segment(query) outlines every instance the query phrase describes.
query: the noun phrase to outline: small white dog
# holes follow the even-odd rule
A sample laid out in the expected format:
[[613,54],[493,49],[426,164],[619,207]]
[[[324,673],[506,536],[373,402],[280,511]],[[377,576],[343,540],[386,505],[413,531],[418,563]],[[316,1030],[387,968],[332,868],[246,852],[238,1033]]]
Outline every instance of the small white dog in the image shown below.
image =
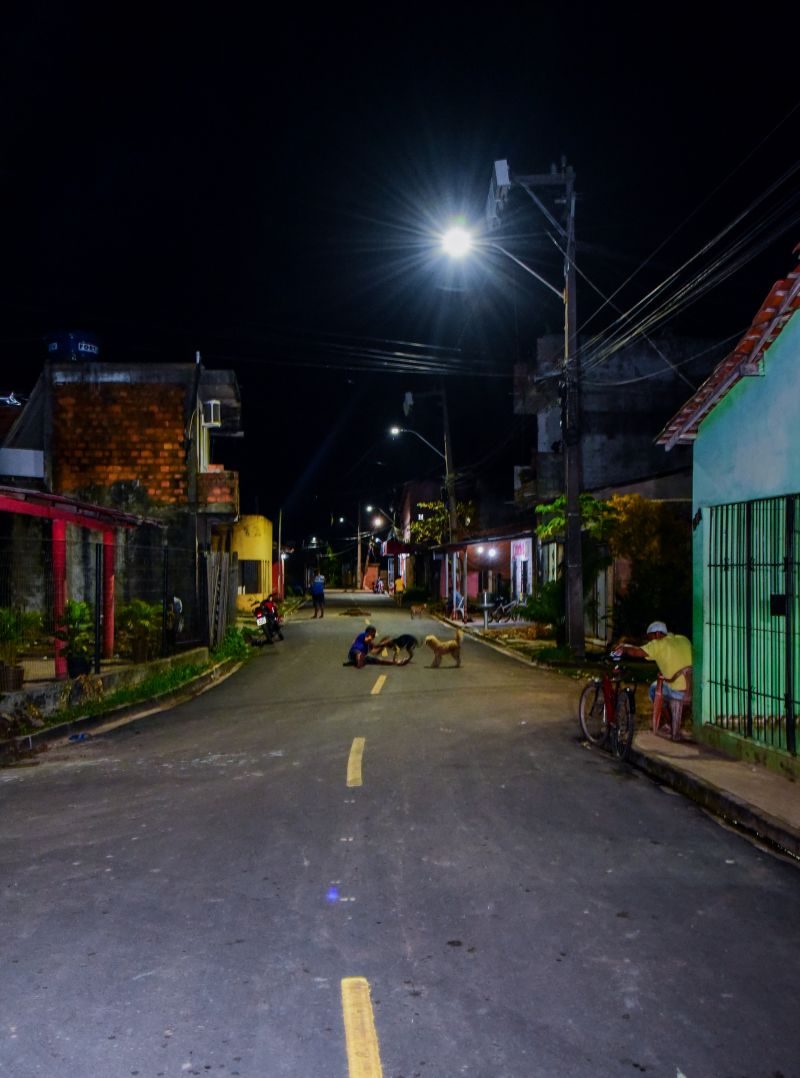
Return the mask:
[[434,658],[431,667],[436,668],[440,667],[442,656],[446,655],[450,655],[455,661],[456,666],[460,667],[461,657],[461,644],[463,637],[463,633],[461,629],[457,629],[455,638],[450,640],[443,641],[432,635],[426,636],[424,642],[434,653]]

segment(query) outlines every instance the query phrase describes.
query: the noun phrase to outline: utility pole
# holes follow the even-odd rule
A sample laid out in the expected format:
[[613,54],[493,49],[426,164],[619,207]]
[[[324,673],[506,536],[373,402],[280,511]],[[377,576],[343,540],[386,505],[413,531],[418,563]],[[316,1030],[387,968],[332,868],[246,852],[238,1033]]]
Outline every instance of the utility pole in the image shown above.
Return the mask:
[[580,500],[581,480],[580,360],[577,343],[576,281],[575,264],[575,211],[574,172],[570,167],[565,172],[565,197],[567,220],[565,255],[565,356],[564,360],[565,424],[562,432],[565,474],[566,522],[566,621],[568,645],[574,656],[583,659],[585,652],[585,641]]
[[278,521],[278,547],[279,569],[278,575],[279,589],[279,594],[281,599],[285,599],[284,566],[284,562],[282,552],[282,506],[279,510]]
[[[564,486],[566,506],[566,571],[565,594],[567,641],[572,654],[583,659],[585,652],[580,502],[581,482],[580,369],[577,342],[575,249],[575,171],[563,161],[560,171],[553,165],[549,174],[525,176],[512,175],[506,159],[494,163],[486,209],[487,225],[490,230],[497,227],[511,186],[523,188],[558,235],[564,259],[564,356],[562,398],[562,450],[564,458]],[[564,192],[566,226],[557,220],[534,190],[544,188],[561,187]],[[558,295],[558,290],[513,254],[491,241],[489,246],[500,251]]]
[[361,530],[360,526],[361,514],[361,504],[359,501],[357,509],[357,556],[356,579],[356,588],[360,592],[363,585],[361,563]]
[[458,525],[455,483],[455,477],[453,467],[448,409],[444,382],[441,382],[440,392],[442,408],[445,468],[445,486],[447,499],[450,539],[452,543],[458,536]]

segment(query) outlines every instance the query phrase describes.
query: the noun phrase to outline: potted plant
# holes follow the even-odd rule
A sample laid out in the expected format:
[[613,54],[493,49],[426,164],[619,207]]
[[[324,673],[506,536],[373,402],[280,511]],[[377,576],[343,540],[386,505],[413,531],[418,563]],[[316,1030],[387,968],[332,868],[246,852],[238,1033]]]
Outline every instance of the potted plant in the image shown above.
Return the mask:
[[94,627],[92,611],[89,602],[67,599],[60,626],[56,630],[55,637],[65,643],[65,652],[69,677],[73,678],[90,673],[90,659],[94,645]]
[[21,688],[24,680],[24,668],[18,660],[20,646],[40,628],[41,618],[37,612],[23,611],[18,608],[2,607],[0,613],[0,691],[16,691]]

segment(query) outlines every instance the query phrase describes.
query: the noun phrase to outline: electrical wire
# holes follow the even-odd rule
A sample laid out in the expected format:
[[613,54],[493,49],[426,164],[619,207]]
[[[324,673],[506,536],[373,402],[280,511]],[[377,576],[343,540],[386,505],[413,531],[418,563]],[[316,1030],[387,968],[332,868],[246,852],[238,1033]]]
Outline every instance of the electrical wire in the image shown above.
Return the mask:
[[[800,213],[794,208],[799,196],[794,193],[758,218],[709,263],[662,300],[660,295],[668,285],[675,283],[682,272],[715,246],[771,194],[800,169],[800,162],[796,162],[787,172],[768,188],[732,221],[664,281],[617,320],[616,328],[597,337],[582,349],[582,365],[585,372],[600,364],[621,348],[658,325],[672,319],[755,257],[800,221]],[[658,298],[660,302],[649,311],[646,307]],[[633,321],[635,313],[639,320]]]
[[[626,379],[616,380],[593,381],[582,378],[581,385],[593,388],[615,388],[650,380],[654,378],[664,377],[665,370],[656,370],[644,375]],[[727,345],[741,338],[747,327],[743,328],[726,338],[707,347],[678,362],[670,365],[677,368],[687,365],[718,349],[722,349]]]
[[[648,256],[611,294],[606,301],[609,302],[639,274],[655,257],[700,211],[755,155],[800,108],[799,99],[774,126],[762,138],[752,149],[698,204]],[[590,322],[604,309],[600,307],[579,327],[578,332],[583,332]]]

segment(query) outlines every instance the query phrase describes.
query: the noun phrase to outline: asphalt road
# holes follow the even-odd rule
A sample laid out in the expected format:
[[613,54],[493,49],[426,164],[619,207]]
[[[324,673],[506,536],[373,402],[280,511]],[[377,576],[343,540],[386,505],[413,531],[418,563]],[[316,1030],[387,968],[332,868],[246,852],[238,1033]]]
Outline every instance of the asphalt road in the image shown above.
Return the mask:
[[[52,750],[37,767],[0,771],[2,972],[0,996],[0,1074],[16,1077],[233,1075],[249,1078],[420,1078],[638,1075],[696,1078],[789,1078],[800,1074],[797,959],[800,948],[800,873],[724,829],[692,805],[577,740],[576,683],[538,671],[468,639],[461,668],[430,669],[431,653],[421,647],[408,667],[348,669],[341,662],[366,618],[343,616],[330,599],[326,618],[314,621],[305,610],[286,628],[286,639],[192,702],[79,744]],[[450,629],[367,603],[379,630],[452,635]]]

